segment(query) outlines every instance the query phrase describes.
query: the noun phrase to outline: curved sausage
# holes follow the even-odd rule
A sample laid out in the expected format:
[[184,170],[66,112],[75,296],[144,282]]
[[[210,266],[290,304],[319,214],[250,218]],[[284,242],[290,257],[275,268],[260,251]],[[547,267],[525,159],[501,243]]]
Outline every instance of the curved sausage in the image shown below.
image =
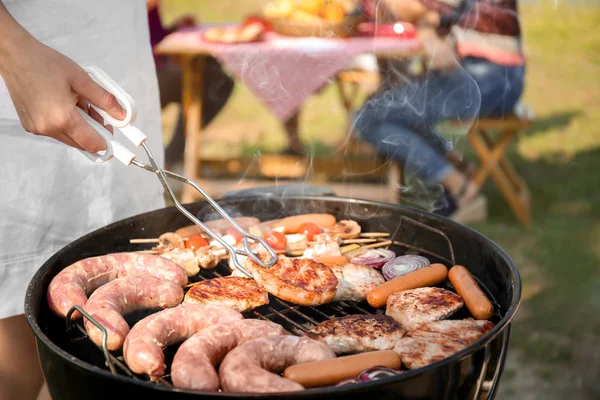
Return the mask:
[[289,366],[302,363],[327,360],[335,358],[335,353],[323,343],[307,338],[287,335],[289,336],[276,336],[252,340],[241,345],[232,350],[224,359],[219,370],[219,375],[222,390],[226,392],[250,392],[259,393],[297,391],[305,390],[303,386],[276,374],[282,372]]
[[[188,280],[186,274],[182,267],[171,261],[160,256],[144,254],[123,252],[88,258],[79,261],[65,268],[54,277],[49,286],[47,294],[47,299],[50,309],[60,316],[65,317],[71,308],[76,305],[83,307],[88,300],[87,296],[99,287],[114,279],[126,276],[154,276],[163,280],[174,282],[181,286],[187,285]],[[72,319],[81,318],[79,312],[72,313]]]
[[123,350],[124,360],[134,373],[149,375],[152,380],[159,379],[164,373],[165,369],[163,347],[182,342],[199,331],[217,324],[244,319],[242,314],[228,307],[217,305],[181,304],[176,307],[163,310],[147,317],[136,323],[127,336],[124,343]]
[[174,386],[184,388],[208,391],[217,391],[221,385],[215,368],[229,352],[241,344],[256,338],[290,334],[283,327],[273,322],[254,319],[248,319],[241,321],[234,321],[213,326],[197,333],[183,343],[176,353],[171,366],[171,378]]
[[492,303],[481,289],[469,271],[463,265],[456,265],[449,270],[448,278],[457,292],[464,301],[466,306],[475,319],[484,320],[489,319],[493,314],[494,311]]
[[379,308],[385,306],[389,296],[394,293],[406,290],[436,285],[445,280],[449,270],[442,264],[437,263],[417,270],[395,278],[371,290],[367,294],[367,300],[370,305],[375,308]]
[[[121,348],[129,330],[129,326],[122,316],[135,310],[174,307],[182,302],[184,294],[183,289],[177,284],[169,281],[165,281],[155,277],[126,277],[116,279],[102,286],[91,295],[84,309],[88,313],[108,331],[107,346],[109,350],[116,350]],[[102,332],[85,317],[84,324],[89,338],[98,345],[102,345]]]

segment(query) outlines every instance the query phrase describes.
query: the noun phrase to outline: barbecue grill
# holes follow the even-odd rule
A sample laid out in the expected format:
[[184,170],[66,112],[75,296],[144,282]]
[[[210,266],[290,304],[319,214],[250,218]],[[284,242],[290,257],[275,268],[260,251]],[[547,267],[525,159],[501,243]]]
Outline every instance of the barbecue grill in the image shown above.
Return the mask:
[[[379,399],[491,399],[495,396],[505,360],[510,331],[510,323],[516,312],[520,301],[520,279],[516,268],[505,252],[489,239],[467,227],[441,217],[412,208],[384,203],[331,196],[320,196],[249,192],[225,198],[218,203],[232,216],[255,216],[265,221],[303,213],[331,213],[338,219],[353,219],[361,225],[364,231],[391,233],[392,249],[398,254],[420,254],[449,266],[460,263],[468,268],[495,306],[494,329],[476,342],[452,356],[428,366],[375,381],[346,386],[320,388],[291,393],[253,394],[201,392],[174,388],[169,381],[169,369],[159,383],[150,382],[146,377],[133,374],[124,363],[120,352],[110,352],[95,345],[87,337],[81,321],[71,321],[60,318],[49,310],[46,300],[46,292],[51,279],[63,268],[83,258],[114,252],[140,250],[128,243],[131,238],[155,237],[189,224],[188,219],[173,207],[138,215],[101,228],[71,243],[50,258],[36,273],[27,290],[25,312],[28,321],[36,336],[42,368],[53,400],[88,399],[105,399],[112,396],[152,399],[216,399],[225,398],[314,399],[341,399],[350,396],[370,396]],[[355,314],[383,313],[365,303],[342,302],[312,307],[294,305],[271,296],[269,304],[245,313],[245,317],[269,320],[279,323],[292,333],[300,335],[317,324],[331,318]],[[205,201],[185,206],[203,221],[220,218]],[[196,281],[230,274],[228,266],[221,265],[214,270],[203,270]],[[126,317],[130,326],[153,311],[135,313]],[[176,346],[165,349],[166,363],[170,365]],[[463,318],[468,315],[459,313],[454,318]]]

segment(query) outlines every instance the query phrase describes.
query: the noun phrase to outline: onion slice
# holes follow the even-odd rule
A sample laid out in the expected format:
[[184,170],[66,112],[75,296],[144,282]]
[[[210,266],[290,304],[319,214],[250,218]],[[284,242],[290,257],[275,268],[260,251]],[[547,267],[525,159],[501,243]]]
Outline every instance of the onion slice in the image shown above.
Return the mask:
[[390,280],[399,276],[401,276],[419,269],[430,265],[430,261],[424,257],[416,255],[402,255],[386,262],[382,269],[383,276],[386,280]]
[[382,266],[395,257],[396,255],[393,251],[384,249],[368,249],[356,257],[351,258],[350,262],[354,264],[368,265],[374,268],[378,268]]
[[366,382],[388,377],[396,375],[402,372],[401,371],[393,369],[387,367],[377,366],[366,370],[361,372],[358,376],[357,380],[359,381]]
[[357,378],[350,378],[343,380],[339,382],[335,385],[336,387],[359,383],[372,381],[396,375],[402,373],[402,371],[380,366],[377,366],[363,371],[359,374]]

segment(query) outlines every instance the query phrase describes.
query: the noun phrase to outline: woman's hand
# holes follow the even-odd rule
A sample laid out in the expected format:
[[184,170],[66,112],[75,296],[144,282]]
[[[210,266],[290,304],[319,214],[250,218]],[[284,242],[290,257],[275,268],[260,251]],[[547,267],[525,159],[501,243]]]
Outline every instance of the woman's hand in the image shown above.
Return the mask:
[[[73,147],[95,153],[106,148],[103,140],[78,112],[77,107],[83,105],[86,101],[104,110],[117,119],[124,119],[125,113],[115,97],[93,81],[83,69],[70,59],[39,42],[12,20],[16,26],[10,29],[11,35],[6,35],[0,41],[0,73],[6,84],[22,125],[28,131],[34,134],[53,138]],[[96,119],[102,121],[98,114],[85,110]]]

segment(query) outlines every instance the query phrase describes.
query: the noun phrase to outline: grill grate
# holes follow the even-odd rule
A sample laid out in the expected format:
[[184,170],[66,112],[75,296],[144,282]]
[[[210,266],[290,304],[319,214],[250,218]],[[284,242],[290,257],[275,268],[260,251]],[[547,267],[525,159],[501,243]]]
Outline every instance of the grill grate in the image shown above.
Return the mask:
[[[269,294],[269,303],[254,310],[243,313],[244,317],[261,319],[278,323],[291,333],[300,336],[318,324],[333,318],[359,314],[382,314],[384,310],[371,308],[366,302],[357,303],[353,302],[338,302],[315,306],[301,306],[286,302]],[[409,218],[402,216],[399,221],[398,225],[391,237],[392,245],[398,255],[408,251],[419,253],[429,256],[432,262],[442,262],[451,265],[455,264],[453,247],[448,237],[441,231]],[[423,248],[402,242],[398,237],[404,222],[442,236],[448,244],[449,258]],[[96,347],[104,353],[105,365],[111,373],[125,375],[137,380],[149,381],[148,377],[138,375],[133,373],[124,362],[120,351],[110,352],[105,345]],[[102,330],[103,334],[103,343],[105,343],[106,330],[92,317],[76,305],[69,313],[67,317],[67,330],[71,335],[71,341],[88,340],[86,331],[81,321],[74,321],[70,320],[70,314],[76,310]],[[232,271],[222,263],[212,270],[202,270],[196,277],[196,282],[229,275]],[[168,367],[164,376],[157,383],[172,387],[171,383],[168,379],[171,375]],[[170,366],[169,357],[174,355],[174,350],[165,348],[165,362]],[[83,336],[74,337],[73,331],[78,331]]]

